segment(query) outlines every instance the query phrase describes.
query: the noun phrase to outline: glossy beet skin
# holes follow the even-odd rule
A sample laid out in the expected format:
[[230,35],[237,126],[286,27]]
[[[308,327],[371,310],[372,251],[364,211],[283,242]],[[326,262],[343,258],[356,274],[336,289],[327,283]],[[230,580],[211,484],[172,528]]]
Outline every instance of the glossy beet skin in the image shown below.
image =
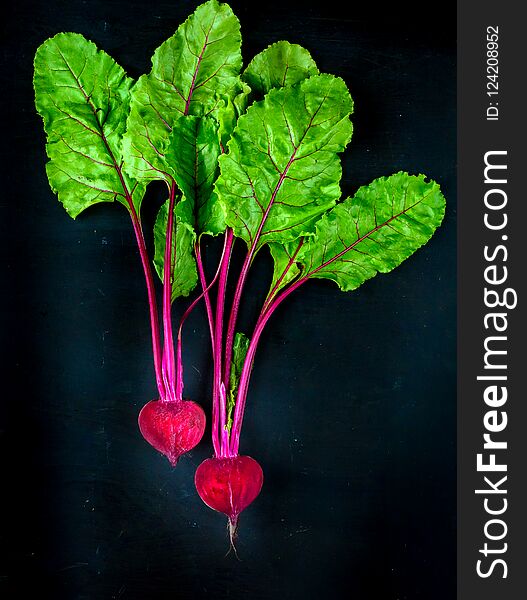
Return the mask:
[[199,495],[205,504],[211,508],[226,515],[229,519],[229,527],[232,542],[236,533],[238,518],[241,512],[255,500],[260,493],[263,483],[263,472],[259,464],[252,458],[248,456],[237,456],[224,458],[210,458],[201,463],[195,473],[195,484]]
[[157,450],[166,456],[172,465],[175,466],[180,456],[195,447],[201,439],[205,428],[206,419],[203,409],[193,401],[167,401],[155,400],[146,404],[141,411],[138,418],[139,427],[144,439]]

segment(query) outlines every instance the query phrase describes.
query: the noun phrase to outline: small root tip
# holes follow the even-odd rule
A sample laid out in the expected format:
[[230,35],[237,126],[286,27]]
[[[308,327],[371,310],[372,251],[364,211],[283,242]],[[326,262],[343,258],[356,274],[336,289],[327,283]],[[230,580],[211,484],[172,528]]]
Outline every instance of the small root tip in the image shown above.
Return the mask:
[[172,467],[176,467],[177,464],[180,457],[179,455],[175,455],[171,454],[172,455],[166,455],[166,456]]
[[235,542],[237,536],[238,522],[238,517],[236,516],[234,517],[229,517],[228,522],[229,536],[231,544],[234,548],[234,540]]
[[230,546],[229,550],[226,555],[228,555],[232,549],[237,559],[240,560],[235,544],[237,536],[238,530],[238,516],[228,517],[228,527]]

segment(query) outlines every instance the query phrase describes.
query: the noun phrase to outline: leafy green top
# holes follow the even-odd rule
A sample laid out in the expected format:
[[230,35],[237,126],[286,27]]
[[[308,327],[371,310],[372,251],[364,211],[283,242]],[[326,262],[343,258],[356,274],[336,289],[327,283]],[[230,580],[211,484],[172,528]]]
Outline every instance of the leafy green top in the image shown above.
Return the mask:
[[339,204],[322,217],[317,224],[315,235],[305,240],[296,257],[296,261],[301,267],[303,277],[324,278],[334,280],[343,291],[351,291],[379,272],[386,273],[392,270],[428,241],[443,219],[445,207],[445,200],[436,182],[427,182],[424,175],[411,176],[403,171],[388,177],[382,177],[359,189],[354,196]]
[[311,76],[319,73],[318,69],[309,52],[304,48],[296,44],[291,44],[285,40],[273,44],[253,58],[243,74],[244,81],[249,84],[253,92],[262,97],[272,89],[292,86]]
[[[198,234],[218,234],[228,226],[249,245],[251,258],[263,244],[268,244],[275,264],[271,292],[275,293],[296,280],[312,277],[332,279],[344,290],[354,289],[377,272],[388,272],[428,240],[441,221],[445,202],[436,183],[400,172],[359,189],[355,196],[339,203],[341,167],[338,155],[351,140],[353,103],[343,80],[320,72],[307,49],[282,41],[271,45],[252,60],[241,77],[240,24],[228,5],[211,0],[199,7],[153,55],[151,72],[134,83],[114,60],[78,33],[61,33],[48,40],[36,51],[34,83],[37,109],[44,121],[49,161],[46,167],[50,184],[72,218],[94,203],[118,200],[138,216],[146,184],[156,178],[183,192],[175,207],[174,261],[176,266],[172,297],[188,294],[198,281],[192,250]],[[154,229],[156,269],[162,273],[168,204],[161,208]]]
[[42,116],[47,137],[46,151],[50,160],[46,167],[51,187],[58,195],[68,213],[74,218],[87,207],[99,202],[110,202],[116,199],[129,207],[127,196],[133,196],[134,207],[138,210],[145,189],[121,170],[123,158],[121,142],[129,109],[131,80],[114,60],[81,35],[73,33],[61,33],[48,40],[38,48],[35,58],[34,84],[37,110]]
[[152,71],[147,75],[142,75],[133,89],[130,114],[124,139],[124,147],[128,157],[126,169],[130,175],[146,181],[160,179],[167,181],[176,177],[177,164],[165,156],[170,142],[170,133],[179,118],[189,116],[210,116],[221,122],[225,111],[230,112],[233,98],[244,90],[239,75],[242,62],[240,46],[241,42],[239,23],[228,5],[210,0],[200,6],[178,29],[174,35],[156,50],[152,59]]
[[228,153],[220,157],[220,175],[216,183],[216,191],[227,212],[227,224],[233,228],[235,235],[245,240],[251,246],[275,241],[286,242],[313,231],[315,221],[340,197],[341,166],[336,153],[342,152],[351,138],[352,128],[349,116],[353,108],[352,100],[343,81],[330,75],[318,75],[304,81],[297,86],[271,90],[261,102],[255,102],[239,120],[228,147]]

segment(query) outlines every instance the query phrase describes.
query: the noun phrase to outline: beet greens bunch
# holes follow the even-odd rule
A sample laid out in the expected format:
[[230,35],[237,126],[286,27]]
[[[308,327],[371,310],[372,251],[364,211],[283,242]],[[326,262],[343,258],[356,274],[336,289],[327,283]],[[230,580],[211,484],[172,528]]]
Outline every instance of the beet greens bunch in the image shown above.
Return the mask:
[[[259,495],[263,481],[262,469],[253,458],[238,453],[252,367],[262,331],[278,306],[293,292],[313,278],[331,279],[344,291],[352,291],[379,272],[388,273],[428,241],[443,219],[445,202],[437,183],[403,172],[374,180],[350,198],[341,199],[340,180],[342,171],[339,156],[351,140],[353,102],[343,79],[320,72],[306,49],[284,41],[272,44],[242,69],[240,24],[228,5],[211,0],[201,5],[153,55],[151,71],[134,82],[113,59],[79,34],[63,32],[46,41],[36,52],[34,81],[37,111],[41,114],[47,136],[47,173],[51,187],[72,218],[97,202],[118,202],[127,209],[136,238],[147,287],[158,398],[146,404],[139,415],[139,427],[146,440],[173,464],[200,441],[205,427],[205,413],[199,405],[183,397],[182,325],[200,299],[205,303],[212,346],[212,443],[215,455],[198,466],[194,480],[200,496],[209,507],[228,515],[231,541],[235,538],[239,514]],[[257,253],[269,250],[274,262],[273,278],[250,337],[237,330],[237,319],[249,271]],[[168,195],[155,220],[153,265],[162,281],[162,311],[158,311],[152,266],[143,235],[141,207],[147,185],[153,180],[165,182]],[[204,271],[201,248],[203,236],[222,236],[224,250],[213,278]],[[201,291],[185,312],[174,335],[171,314],[172,302],[190,294],[200,282]],[[239,274],[230,272],[230,260],[236,242],[248,248]],[[231,303],[226,294],[228,279],[236,282]]]

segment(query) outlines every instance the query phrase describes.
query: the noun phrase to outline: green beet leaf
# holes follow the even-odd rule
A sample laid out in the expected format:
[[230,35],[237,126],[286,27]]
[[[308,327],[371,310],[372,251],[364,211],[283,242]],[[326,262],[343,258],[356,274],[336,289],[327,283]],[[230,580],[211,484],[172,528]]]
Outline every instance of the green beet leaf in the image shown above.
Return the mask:
[[286,87],[294,85],[313,75],[317,75],[319,71],[309,52],[304,48],[296,44],[292,44],[286,41],[281,41],[271,45],[253,58],[242,75],[243,79],[251,88],[255,96],[262,97],[272,89]]
[[220,157],[220,175],[216,182],[216,191],[226,210],[226,221],[236,235],[256,249],[269,242],[287,242],[313,231],[316,220],[329,208],[333,206],[340,195],[341,166],[337,154],[343,151],[351,138],[352,126],[349,117],[354,107],[344,81],[330,75],[318,75],[304,81],[297,86],[271,90],[262,101],[254,104],[239,119],[228,147],[228,152]]
[[[186,222],[187,216],[185,201],[181,200],[175,205],[174,232],[172,246],[172,259],[173,271],[171,301],[182,296],[187,296],[196,286],[198,278],[195,261],[192,252],[196,237],[193,227]],[[169,199],[160,207],[154,226],[154,266],[161,280],[163,280],[164,258],[166,239],[166,233],[169,208]]]
[[196,231],[201,233],[216,234],[222,232],[225,226],[223,209],[216,199],[211,197],[215,180],[219,172],[218,159],[221,151],[218,133],[219,127],[218,123],[211,117],[201,117],[190,116],[177,120],[170,135],[170,141],[167,153],[167,157],[174,166],[175,179],[179,188],[183,194],[188,206],[188,212],[186,222],[193,225]]
[[250,102],[251,88],[245,83],[241,81],[241,90],[237,95],[232,98],[227,98],[225,106],[215,115],[219,122],[219,126],[220,144],[222,148],[222,152],[224,152],[228,142],[236,125],[238,119],[246,110]]
[[[318,69],[309,52],[301,46],[284,41],[280,41],[271,45],[253,58],[241,77],[251,86],[253,92],[252,96],[263,96],[273,89],[295,85],[308,78],[319,73]],[[273,277],[270,289],[273,293],[276,293],[295,279],[301,271],[292,259],[298,246],[296,243],[291,252],[286,246],[278,243],[270,243],[269,247],[274,263]]]
[[378,273],[387,273],[395,268],[428,241],[442,221],[445,209],[445,201],[438,184],[433,181],[427,182],[424,175],[412,176],[402,171],[389,177],[382,177],[359,189],[354,196],[339,204],[320,219],[314,236],[306,239],[296,258],[302,269],[302,276],[334,280],[343,291],[353,290]]
[[123,144],[127,156],[126,167],[129,174],[143,181],[164,180],[170,184],[172,178],[176,178],[176,165],[166,153],[170,144],[170,134],[179,118],[189,116],[210,116],[221,122],[223,112],[230,110],[230,103],[243,89],[239,75],[242,62],[240,46],[241,40],[239,22],[228,5],[211,0],[202,5],[179,27],[174,35],[156,50],[152,59],[152,71],[147,75],[141,76],[132,91],[131,109]]
[[133,82],[113,59],[81,35],[72,33],[61,33],[48,40],[38,48],[35,58],[34,84],[36,107],[43,119],[47,140],[46,149],[49,160],[46,166],[48,178],[51,186],[68,213],[73,218],[93,204],[117,200],[129,208],[132,200],[138,213],[145,188],[121,171],[122,157],[121,143],[129,108],[129,94]]

